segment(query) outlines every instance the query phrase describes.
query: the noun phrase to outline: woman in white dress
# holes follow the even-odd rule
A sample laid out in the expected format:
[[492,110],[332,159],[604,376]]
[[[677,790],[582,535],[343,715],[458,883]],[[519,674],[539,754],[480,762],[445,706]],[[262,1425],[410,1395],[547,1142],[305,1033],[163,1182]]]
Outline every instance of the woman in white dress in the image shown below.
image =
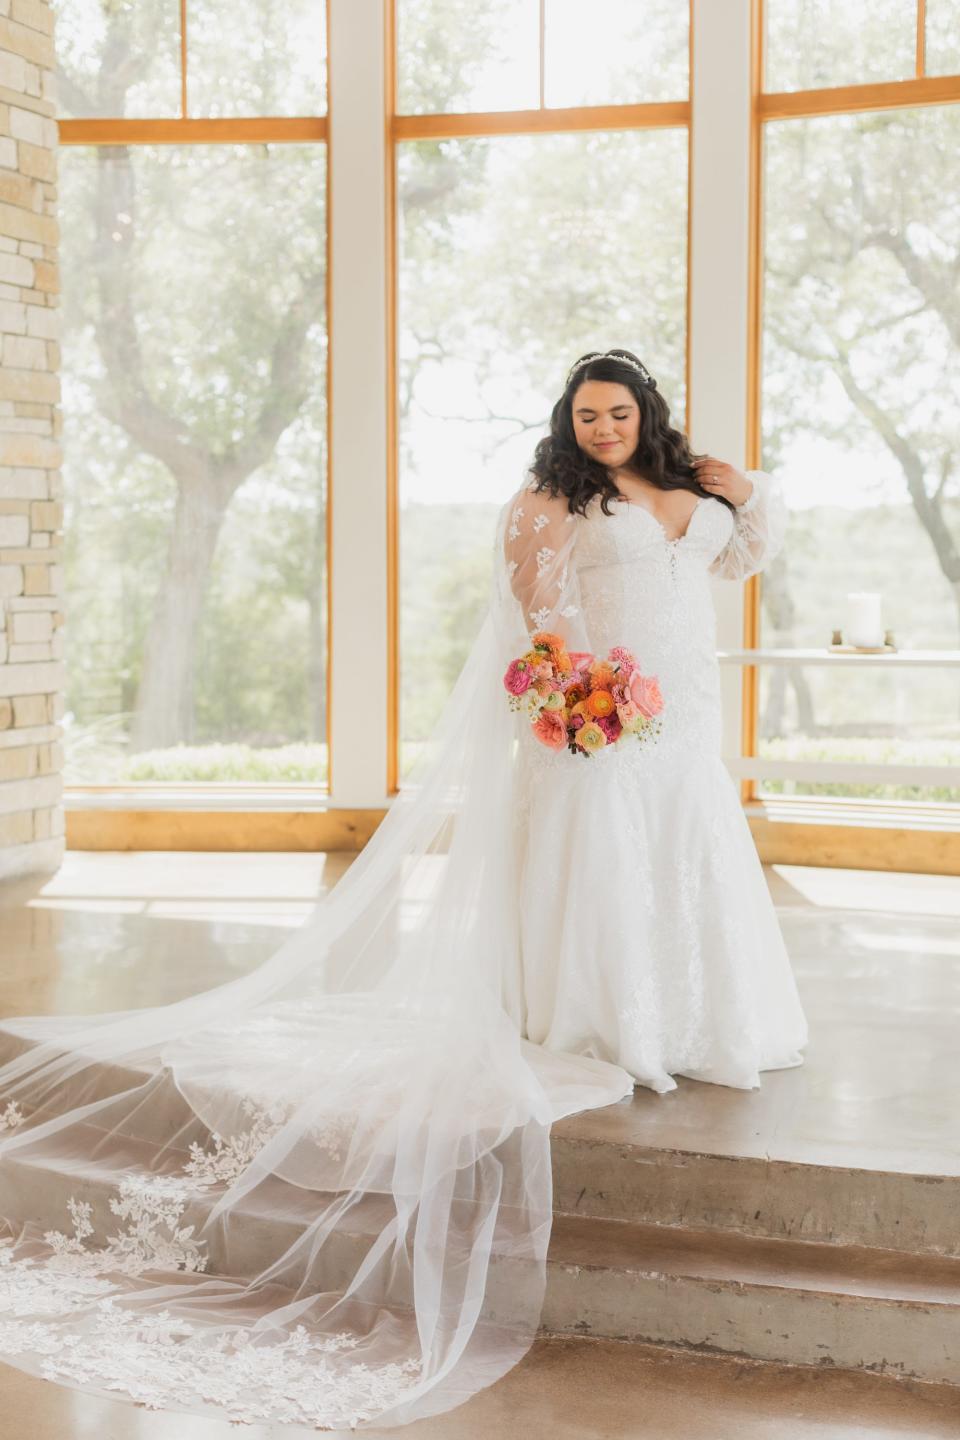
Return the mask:
[[[808,1031],[787,952],[738,794],[721,756],[721,703],[711,576],[739,581],[763,568],[782,546],[787,510],[774,478],[759,471],[744,475],[710,456],[693,457],[684,436],[670,426],[668,409],[653,379],[632,352],[618,351],[577,361],[552,416],[551,433],[538,444],[531,482],[512,501],[505,553],[514,588],[532,628],[557,632],[571,649],[605,657],[612,647],[627,647],[645,674],[656,676],[664,703],[661,732],[655,744],[640,745],[627,738],[577,763],[524,733],[527,780],[522,901],[522,1023],[529,1038],[552,1049],[596,1056],[622,1065],[639,1083],[661,1093],[676,1088],[675,1074],[747,1089],[759,1084],[758,1071],[800,1065]],[[580,594],[561,616],[549,593],[563,569],[574,572]]]
[[[772,553],[783,515],[771,481],[707,461],[697,487],[679,436],[648,450],[651,391],[639,362],[605,357],[579,373],[576,416],[568,421],[570,385],[553,416],[572,468],[625,495],[610,515],[594,495],[584,507],[526,489],[501,509],[493,539],[490,607],[433,735],[377,832],[304,924],[252,973],[172,1004],[97,1015],[18,1017],[0,1025],[0,1359],[53,1381],[107,1397],[246,1421],[334,1428],[398,1425],[454,1407],[517,1363],[538,1331],[551,1226],[550,1125],[562,1116],[626,1099],[639,1083],[667,1090],[675,1072],[731,1085],[755,1085],[758,1069],[796,1063],[806,1029],[748,828],[719,755],[719,716],[709,571],[740,579]],[[651,747],[615,744],[588,757],[543,749],[504,695],[503,673],[539,628],[561,633],[577,651],[627,645],[663,688],[662,732]],[[601,464],[591,455],[608,430],[622,447]],[[551,463],[553,437],[534,463]]]

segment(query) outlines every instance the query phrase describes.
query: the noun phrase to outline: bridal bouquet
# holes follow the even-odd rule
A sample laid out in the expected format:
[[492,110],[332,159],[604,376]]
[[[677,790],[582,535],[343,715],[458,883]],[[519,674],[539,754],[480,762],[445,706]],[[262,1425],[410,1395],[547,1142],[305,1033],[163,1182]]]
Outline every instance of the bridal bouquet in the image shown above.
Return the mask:
[[631,735],[641,741],[655,740],[662,726],[658,716],[664,705],[656,676],[643,676],[632,653],[624,647],[614,647],[602,659],[586,652],[567,652],[560,636],[547,632],[535,633],[531,650],[511,661],[502,679],[513,711],[526,707],[535,738],[551,749],[568,748],[571,752],[588,756]]

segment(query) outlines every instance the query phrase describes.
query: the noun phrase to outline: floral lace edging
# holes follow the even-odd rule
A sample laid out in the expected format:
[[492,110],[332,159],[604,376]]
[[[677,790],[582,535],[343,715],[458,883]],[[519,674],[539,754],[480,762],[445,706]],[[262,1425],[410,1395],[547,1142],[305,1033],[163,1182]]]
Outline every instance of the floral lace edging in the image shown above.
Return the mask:
[[[52,1381],[121,1392],[150,1409],[216,1406],[233,1422],[301,1423],[319,1428],[355,1427],[398,1402],[420,1380],[421,1360],[412,1359],[372,1367],[360,1362],[331,1364],[331,1357],[344,1356],[361,1342],[348,1332],[314,1337],[300,1324],[281,1341],[253,1338],[250,1329],[239,1326],[215,1328],[192,1325],[166,1310],[138,1312],[122,1299],[136,1297],[135,1285],[126,1290],[111,1276],[134,1280],[147,1271],[204,1272],[208,1261],[192,1227],[180,1223],[192,1193],[234,1180],[286,1119],[286,1111],[262,1109],[247,1099],[243,1106],[252,1126],[227,1140],[214,1134],[212,1151],[193,1142],[183,1176],[126,1175],[108,1204],[127,1226],[96,1249],[87,1243],[95,1233],[91,1202],[68,1198],[73,1235],[53,1230],[44,1233],[49,1255],[17,1259],[11,1241],[0,1243],[0,1318],[0,1338],[0,1354],[10,1357],[28,1354],[38,1357],[40,1374]],[[26,1118],[12,1101],[0,1115],[0,1129],[16,1129]],[[332,1155],[337,1138],[324,1146]]]

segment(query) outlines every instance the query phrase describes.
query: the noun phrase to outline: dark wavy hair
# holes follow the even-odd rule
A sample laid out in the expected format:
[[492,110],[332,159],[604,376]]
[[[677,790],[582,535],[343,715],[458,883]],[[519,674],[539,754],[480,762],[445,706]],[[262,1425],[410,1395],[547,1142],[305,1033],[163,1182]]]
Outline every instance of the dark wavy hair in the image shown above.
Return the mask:
[[[698,483],[692,462],[695,456],[684,433],[671,426],[669,407],[646,368],[634,353],[618,348],[612,353],[588,352],[572,365],[562,394],[551,411],[550,432],[537,443],[529,471],[538,478],[537,491],[548,490],[553,497],[566,496],[571,513],[584,513],[588,502],[599,493],[604,514],[611,515],[608,502],[620,493],[604,465],[585,454],[576,441],[571,408],[577,389],[586,379],[620,383],[630,390],[640,409],[640,430],[637,448],[627,462],[661,490],[686,489],[699,496],[714,494]],[[713,496],[732,508],[731,502],[721,495]]]

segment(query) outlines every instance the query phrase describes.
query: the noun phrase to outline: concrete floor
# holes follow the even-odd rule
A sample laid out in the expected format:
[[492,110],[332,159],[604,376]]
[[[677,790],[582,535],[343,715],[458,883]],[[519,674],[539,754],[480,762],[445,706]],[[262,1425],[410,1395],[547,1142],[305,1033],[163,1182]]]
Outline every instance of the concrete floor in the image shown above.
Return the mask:
[[[805,1066],[766,1074],[760,1090],[747,1092],[683,1081],[665,1097],[638,1088],[634,1098],[581,1121],[606,1138],[720,1153],[933,1174],[960,1174],[955,1103],[960,1077],[960,880],[944,877],[775,865],[767,871],[812,1028]],[[0,884],[0,1015],[96,1011],[165,1002],[242,973],[266,957],[349,867],[350,855],[70,853],[60,873],[48,879]],[[489,1435],[522,1435],[527,1440],[614,1439],[781,1440],[960,1435],[960,1393],[876,1376],[801,1370],[602,1341],[542,1340],[518,1369],[456,1413],[404,1430],[413,1440],[466,1440]],[[119,1402],[96,1401],[0,1367],[0,1440],[30,1432],[35,1440],[107,1437],[111,1440],[205,1440],[238,1433],[224,1422],[147,1412]],[[251,1427],[250,1440],[294,1434],[287,1428]]]
[[[365,1434],[409,1440],[937,1440],[960,1435],[960,1400],[957,1391],[871,1376],[770,1366],[667,1351],[657,1347],[580,1339],[544,1339],[505,1378],[453,1413],[398,1429],[334,1432],[342,1437]],[[8,1440],[170,1440],[316,1440],[317,1431],[296,1427],[237,1426],[209,1418],[153,1412],[123,1403],[93,1399],[2,1367],[0,1371],[0,1438]]]

